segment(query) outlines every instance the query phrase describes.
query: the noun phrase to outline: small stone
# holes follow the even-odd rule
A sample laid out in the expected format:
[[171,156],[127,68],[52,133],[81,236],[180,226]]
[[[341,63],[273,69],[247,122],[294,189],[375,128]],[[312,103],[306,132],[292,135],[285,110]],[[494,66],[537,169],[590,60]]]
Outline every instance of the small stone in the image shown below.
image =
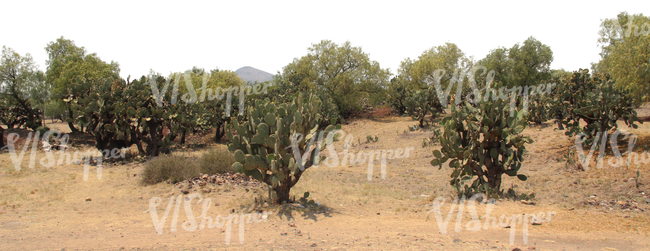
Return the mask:
[[536,221],[532,223],[532,225],[536,226],[539,225],[543,225],[541,224],[543,223],[539,222]]
[[89,197],[88,197],[84,200],[87,201],[91,201],[93,200]]
[[454,238],[453,243],[459,243],[462,241],[459,239],[455,239]]
[[316,247],[317,245],[318,244],[314,243],[310,246],[312,247]]
[[188,194],[189,192],[189,191],[185,189],[180,191],[184,194]]

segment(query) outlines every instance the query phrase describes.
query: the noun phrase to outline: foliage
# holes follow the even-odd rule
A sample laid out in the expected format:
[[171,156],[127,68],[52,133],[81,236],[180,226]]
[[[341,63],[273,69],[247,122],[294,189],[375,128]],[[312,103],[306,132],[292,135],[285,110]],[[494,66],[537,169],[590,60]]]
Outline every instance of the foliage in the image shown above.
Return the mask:
[[[564,78],[556,79],[558,85],[553,98],[554,104],[552,114],[560,130],[568,129],[565,134],[570,137],[582,133],[586,134],[585,142],[590,145],[596,136],[618,128],[617,120],[622,119],[629,126],[637,128],[636,122],[640,121],[633,107],[632,99],[629,93],[616,87],[614,81],[605,75],[597,74],[593,76],[589,75],[589,70],[581,69],[578,71],[574,72],[570,78]],[[583,121],[583,125],[579,124]]]
[[[493,50],[484,58],[478,61],[477,64],[485,67],[490,71],[494,71],[491,81],[488,76],[478,76],[478,83],[490,82],[491,88],[496,89],[503,87],[510,88],[520,86],[537,86],[540,84],[546,84],[551,78],[553,71],[550,70],[550,65],[553,60],[553,53],[549,46],[543,44],[533,37],[529,37],[520,45],[519,43],[510,48],[501,47]],[[532,123],[541,124],[549,119],[550,104],[547,96],[538,94],[526,100],[522,99],[517,99],[517,105],[522,109],[526,101],[528,103],[527,120]],[[556,71],[555,74],[562,74],[562,71]]]
[[650,61],[650,21],[650,17],[641,14],[631,15],[626,12],[622,12],[615,18],[603,20],[600,27],[598,43],[602,49],[600,55],[601,59],[598,63],[592,64],[592,69],[597,73],[608,73],[616,82],[616,87],[624,89],[630,93],[635,105],[639,105],[643,102],[650,101]]
[[396,76],[390,80],[388,87],[387,95],[388,95],[387,99],[388,103],[391,107],[393,109],[400,115],[405,114],[407,109],[404,103],[409,96],[411,96],[411,89],[407,85],[405,81],[400,81]]
[[68,123],[72,132],[77,132],[78,130],[73,122],[77,112],[70,107],[71,102],[65,102],[62,100],[73,100],[83,95],[88,93],[93,86],[87,86],[90,84],[96,83],[96,81],[86,81],[92,79],[96,80],[103,79],[112,79],[119,78],[119,65],[115,62],[107,63],[103,61],[95,54],[87,54],[85,47],[79,47],[71,40],[60,37],[54,42],[50,42],[45,48],[48,54],[46,77],[47,82],[52,84],[52,98],[63,104],[67,105],[69,119]]
[[37,67],[32,58],[29,54],[22,56],[10,48],[3,46],[0,64],[0,122],[11,128],[24,125],[30,129],[35,130],[42,125],[41,116],[42,111],[34,103],[42,105],[43,95],[43,90],[47,91],[44,81],[43,73],[37,70]]
[[363,104],[361,100],[365,98],[370,101],[371,105],[383,101],[383,95],[390,73],[387,69],[382,69],[376,61],[371,61],[368,55],[362,51],[360,47],[353,47],[349,42],[339,45],[329,40],[325,40],[311,46],[307,55],[297,59],[283,68],[283,72],[279,74],[276,81],[294,86],[302,92],[324,93],[326,95],[318,97],[325,103],[333,102],[338,109],[338,114],[346,118],[354,113],[362,111]]
[[521,180],[527,180],[526,175],[518,174],[525,151],[525,143],[532,143],[531,138],[520,135],[527,123],[523,112],[516,110],[512,111],[514,116],[510,116],[510,107],[507,101],[499,99],[493,102],[481,102],[475,108],[467,102],[458,108],[452,106],[452,115],[443,119],[444,131],[439,139],[441,146],[441,151],[435,150],[433,153],[435,157],[430,163],[441,168],[443,163],[451,159],[449,166],[454,170],[451,175],[451,184],[459,194],[469,195],[475,193],[501,194],[500,188],[502,173],[511,176],[516,176]]
[[[83,124],[87,124],[87,132],[95,137],[97,149],[101,151],[127,147],[136,144],[141,155],[156,156],[160,153],[169,153],[169,146],[179,130],[180,123],[188,117],[182,113],[183,109],[164,101],[162,106],[157,105],[152,94],[149,79],[142,77],[141,79],[128,83],[121,79],[92,79],[84,80],[92,83],[85,84],[91,88],[87,93],[75,99],[69,98],[64,101],[69,103],[70,107],[78,111],[74,121]],[[160,77],[150,81],[156,84],[160,82],[164,82],[164,78]],[[166,135],[163,132],[164,128],[170,129],[170,133]],[[146,142],[146,150],[142,144]]]
[[[434,47],[422,53],[417,60],[406,59],[401,64],[398,77],[391,84],[389,88],[398,91],[395,95],[391,96],[393,104],[398,104],[397,108],[403,107],[404,111],[414,119],[419,121],[419,127],[424,126],[425,116],[431,114],[431,120],[435,119],[448,105],[447,93],[449,93],[451,86],[455,83],[461,84],[465,72],[470,64],[470,60],[464,56],[464,54],[454,43],[447,43],[445,45]],[[437,87],[432,83],[436,83],[440,87]]]
[[433,86],[431,86],[427,89],[423,90],[417,90],[411,95],[406,97],[404,101],[404,105],[406,108],[406,113],[414,119],[419,121],[419,127],[425,126],[425,117],[430,114],[431,114],[430,120],[434,120],[438,115],[442,113],[444,109],[438,98],[436,97],[435,92]]
[[55,101],[57,100],[50,100],[45,103],[44,108],[44,116],[48,118],[57,119],[62,120],[60,121],[65,121],[66,115],[66,109],[65,104],[60,104],[62,103]]
[[550,97],[546,95],[538,94],[529,98],[528,103],[527,120],[531,123],[535,124],[540,125],[549,120],[551,115],[551,102],[549,101]]
[[[331,124],[320,135],[319,140],[314,146],[314,141],[318,135],[318,127],[321,117],[319,113],[321,102],[316,96],[310,94],[309,98],[296,98],[290,103],[277,104],[267,99],[263,101],[257,100],[254,106],[249,106],[247,110],[248,120],[239,122],[235,117],[231,122],[226,124],[226,136],[228,140],[228,149],[234,154],[236,162],[231,166],[235,171],[250,176],[271,186],[277,195],[276,203],[289,202],[289,190],[297,183],[304,172],[313,165],[317,165],[320,160],[319,153],[326,145],[322,143],[322,135],[335,129]],[[300,140],[304,135],[304,141]]]
[[142,176],[142,183],[145,184],[150,185],[166,181],[168,181],[173,184],[191,178],[199,176],[201,170],[196,161],[183,156],[171,155],[163,155],[153,158],[146,162]]

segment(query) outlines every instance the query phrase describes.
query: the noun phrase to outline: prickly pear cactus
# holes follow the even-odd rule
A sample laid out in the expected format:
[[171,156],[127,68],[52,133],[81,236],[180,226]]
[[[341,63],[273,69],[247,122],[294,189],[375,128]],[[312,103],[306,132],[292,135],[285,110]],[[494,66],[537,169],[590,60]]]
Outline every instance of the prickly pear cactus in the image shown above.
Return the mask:
[[431,120],[435,119],[442,112],[444,108],[435,93],[433,86],[430,86],[426,89],[418,90],[413,93],[405,98],[404,104],[407,114],[411,116],[415,120],[419,120],[419,126],[422,127],[425,125],[425,116],[431,113]]
[[[591,144],[596,137],[617,128],[618,126],[617,122],[620,118],[629,127],[637,128],[636,122],[641,122],[634,108],[632,99],[628,92],[615,87],[614,82],[608,76],[598,75],[591,76],[588,70],[582,69],[579,71],[574,72],[570,78],[556,79],[556,82],[559,82],[557,94],[554,95],[552,114],[560,130],[567,128],[566,135],[570,137],[582,133],[586,135],[584,139],[587,144]],[[581,127],[581,120],[583,123]]]
[[450,160],[449,165],[454,170],[451,175],[451,185],[461,194],[469,195],[475,193],[486,193],[494,195],[500,193],[501,177],[503,173],[512,176],[516,176],[521,180],[525,181],[528,177],[518,173],[524,156],[526,143],[532,143],[531,138],[520,135],[527,123],[524,113],[515,109],[512,117],[508,101],[497,99],[496,101],[482,102],[474,106],[466,102],[458,107],[452,105],[452,115],[443,119],[441,123],[444,127],[444,132],[440,138],[441,150],[435,150],[433,153],[435,157],[431,162],[432,165],[442,167],[444,163]]
[[318,165],[320,158],[319,152],[325,148],[325,144],[321,144],[323,136],[336,129],[333,125],[329,125],[325,130],[319,133],[318,126],[321,121],[320,109],[321,101],[314,94],[308,97],[295,99],[290,103],[277,104],[266,99],[262,101],[256,100],[255,105],[247,108],[247,121],[240,121],[236,118],[226,124],[226,136],[228,140],[228,150],[234,154],[236,162],[232,166],[233,170],[261,181],[273,187],[277,195],[276,204],[289,201],[289,191],[298,181],[305,170],[314,165]]

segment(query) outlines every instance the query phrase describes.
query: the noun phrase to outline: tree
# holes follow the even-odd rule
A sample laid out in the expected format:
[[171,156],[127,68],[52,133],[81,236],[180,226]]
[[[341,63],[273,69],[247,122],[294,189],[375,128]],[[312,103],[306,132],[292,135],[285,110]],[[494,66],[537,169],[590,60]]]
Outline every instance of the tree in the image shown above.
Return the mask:
[[[241,92],[240,88],[245,88],[247,84],[233,71],[215,69],[208,72],[201,68],[195,67],[182,73],[174,73],[168,77],[173,81],[172,85],[178,84],[178,91],[180,96],[195,94],[197,99],[194,101],[202,104],[193,105],[186,102],[180,102],[173,105],[182,110],[179,122],[184,126],[180,126],[181,144],[185,144],[185,136],[188,131],[193,131],[196,129],[208,129],[215,128],[215,141],[219,140],[225,135],[224,122],[228,120],[236,108],[240,106],[239,100],[234,98],[236,94]],[[230,101],[228,99],[225,93],[229,88],[233,88]],[[221,98],[210,98],[218,95],[225,95]],[[192,90],[188,88],[188,80],[191,84]],[[229,104],[231,109],[226,109]],[[250,100],[255,97],[247,97]],[[236,98],[241,98],[237,94]],[[237,87],[237,91],[233,90]]]
[[11,129],[17,124],[19,128],[23,124],[35,131],[42,123],[39,109],[34,106],[32,100],[42,100],[41,95],[43,86],[43,76],[42,72],[38,71],[36,65],[33,61],[31,55],[21,56],[10,48],[3,46],[2,55],[0,62],[0,96],[3,100],[3,112],[1,120],[5,124]]
[[[46,73],[47,77],[47,81],[53,85],[52,98],[61,102],[65,99],[75,99],[80,96],[89,91],[91,87],[86,84],[99,83],[96,81],[78,81],[84,79],[93,79],[98,80],[104,78],[119,78],[119,65],[115,62],[107,63],[103,61],[95,54],[87,54],[85,47],[77,47],[73,41],[61,37],[54,42],[50,42],[45,48],[48,54],[47,67]],[[75,111],[68,105],[68,115],[71,119],[75,117]],[[78,130],[72,121],[67,121],[72,132],[77,132]]]
[[[478,61],[477,64],[486,67],[488,71],[494,70],[494,76],[490,87],[496,89],[503,87],[511,88],[521,86],[536,86],[542,83],[546,83],[551,79],[551,75],[550,65],[553,60],[553,53],[549,46],[543,44],[533,37],[529,37],[521,45],[518,43],[508,49],[503,47],[492,50],[486,57]],[[540,124],[548,120],[548,112],[550,105],[546,96],[538,95],[531,97],[520,93],[516,96],[524,96],[524,98],[517,98],[517,103],[521,108],[524,103],[529,105],[529,109],[524,109],[528,121],[533,123]],[[487,81],[478,81],[478,83],[483,83],[487,84]],[[482,79],[486,79],[483,75]]]
[[502,47],[493,50],[484,58],[478,61],[477,64],[484,66],[489,70],[495,70],[494,81],[497,87],[504,86],[509,87],[518,86],[535,85],[550,80],[551,74],[550,65],[553,60],[553,53],[549,46],[543,44],[533,37],[529,37],[521,45],[518,43],[508,49]]
[[610,75],[615,81],[617,86],[625,89],[633,94],[634,103],[638,106],[643,102],[650,101],[650,17],[640,14],[630,15],[626,12],[622,12],[615,18],[603,20],[600,27],[598,43],[601,45],[600,62],[592,64],[592,68],[595,73],[605,73]]
[[[470,61],[458,47],[452,43],[446,43],[445,45],[434,47],[424,52],[419,56],[418,60],[414,61],[408,58],[402,62],[399,70],[399,74],[396,81],[392,81],[389,89],[393,89],[399,92],[390,94],[394,98],[404,97],[404,101],[393,100],[393,103],[403,104],[405,111],[415,119],[419,121],[419,126],[424,126],[425,116],[431,113],[433,119],[447,107],[449,101],[446,94],[442,94],[449,87],[455,83],[461,85],[467,70],[470,65]],[[435,86],[433,82],[437,83]]]
[[277,81],[282,82],[288,82],[302,89],[313,91],[317,93],[324,92],[333,102],[337,107],[340,115],[347,117],[356,112],[361,111],[364,99],[371,104],[378,101],[384,91],[390,75],[389,69],[382,69],[378,62],[370,60],[368,54],[364,53],[360,47],[353,47],[349,42],[339,45],[329,40],[324,40],[317,44],[312,44],[307,55],[297,59],[283,68],[283,72],[278,76]]

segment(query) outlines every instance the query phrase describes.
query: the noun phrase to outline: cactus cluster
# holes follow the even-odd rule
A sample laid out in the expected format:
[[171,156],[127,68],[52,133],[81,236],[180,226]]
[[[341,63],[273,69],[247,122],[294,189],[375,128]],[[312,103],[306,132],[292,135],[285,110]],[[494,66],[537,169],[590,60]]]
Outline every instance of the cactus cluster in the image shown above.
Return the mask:
[[519,134],[525,129],[527,122],[523,112],[515,110],[512,117],[508,101],[498,99],[493,102],[480,102],[474,107],[466,101],[458,107],[452,106],[452,115],[444,118],[441,123],[444,127],[444,131],[439,140],[442,149],[433,151],[435,158],[431,161],[431,165],[441,167],[450,159],[449,166],[454,169],[451,175],[451,185],[461,194],[469,195],[475,193],[499,194],[503,192],[500,188],[502,173],[511,176],[516,176],[521,180],[527,180],[526,176],[518,173],[524,156],[526,143],[532,143],[532,139]]
[[[162,153],[169,153],[171,142],[182,132],[205,125],[206,121],[205,116],[206,112],[202,105],[182,103],[171,104],[165,100],[160,106],[155,102],[151,89],[150,82],[147,78],[143,77],[130,83],[120,79],[81,79],[79,84],[89,87],[88,91],[79,97],[64,100],[78,111],[75,118],[69,118],[74,122],[86,125],[86,132],[94,136],[96,141],[96,148],[101,151],[127,147],[136,145],[140,153],[147,156],[156,156]],[[166,81],[161,76],[153,82],[160,83]],[[164,129],[169,129],[169,133],[163,133]]]
[[[226,123],[226,136],[228,140],[228,150],[234,154],[236,162],[232,166],[233,170],[271,185],[277,196],[276,203],[289,202],[289,191],[298,181],[305,170],[314,165],[318,165],[321,158],[319,152],[325,148],[325,144],[321,144],[323,135],[337,129],[333,125],[329,125],[323,132],[318,130],[321,119],[320,111],[321,103],[320,99],[313,95],[308,97],[296,98],[290,103],[275,104],[268,99],[262,100],[256,100],[254,106],[249,106],[246,111],[247,117],[245,121],[240,121],[237,117]],[[318,141],[314,140],[318,137]]]
[[404,102],[404,106],[407,114],[411,116],[415,120],[419,121],[419,126],[421,127],[425,126],[425,116],[431,113],[431,120],[435,119],[443,110],[446,105],[441,104],[435,92],[435,88],[433,86],[429,86],[427,89],[417,90],[406,96]]
[[[583,69],[573,73],[570,78],[556,79],[559,83],[557,91],[553,98],[552,114],[560,130],[567,129],[565,134],[570,137],[582,133],[586,135],[585,140],[587,144],[591,144],[596,136],[617,128],[618,126],[617,122],[620,118],[629,126],[637,128],[636,122],[640,122],[634,109],[633,101],[629,94],[625,91],[615,87],[614,81],[607,76],[603,75],[597,75],[591,76],[588,70]],[[581,120],[584,124],[581,126]]]

